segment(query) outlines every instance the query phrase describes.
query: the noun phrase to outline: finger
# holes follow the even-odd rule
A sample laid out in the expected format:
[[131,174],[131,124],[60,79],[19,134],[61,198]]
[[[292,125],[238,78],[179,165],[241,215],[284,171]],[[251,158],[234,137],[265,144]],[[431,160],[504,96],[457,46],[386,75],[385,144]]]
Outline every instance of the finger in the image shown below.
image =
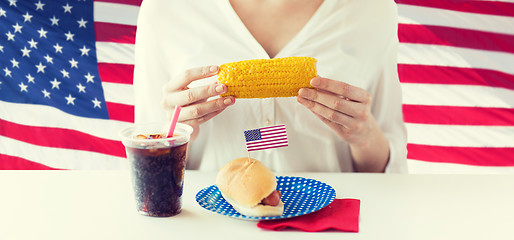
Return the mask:
[[313,87],[339,95],[350,99],[354,101],[365,103],[371,102],[371,97],[369,93],[365,90],[361,88],[342,82],[326,78],[318,77],[314,77],[316,78],[311,79],[310,83]]
[[227,89],[226,85],[222,84],[218,84],[210,84],[209,85],[192,88],[177,92],[168,93],[164,95],[162,103],[165,109],[172,108],[177,105],[183,106],[198,102],[203,101],[209,98],[225,93]]
[[298,97],[297,100],[298,102],[306,107],[311,111],[316,114],[324,118],[328,121],[336,124],[345,126],[347,128],[351,128],[358,123],[356,119],[350,116],[335,110],[329,108],[321,104],[302,97]]
[[328,126],[335,131],[336,134],[346,141],[348,141],[351,136],[352,136],[352,132],[349,128],[344,125],[339,124],[331,121],[318,114],[314,113],[314,115]]
[[165,92],[172,92],[177,90],[184,89],[193,81],[202,79],[216,75],[219,70],[219,66],[212,65],[210,66],[206,66],[189,69],[183,72],[179,75],[175,77],[170,81],[165,84],[164,89]]
[[305,88],[301,88],[299,92],[298,96],[312,101],[317,102],[329,108],[340,112],[353,117],[362,118],[366,118],[368,114],[366,104],[358,102],[348,100],[332,93],[327,92],[313,89]]
[[224,97],[188,106],[182,108],[181,114],[178,121],[185,121],[204,118],[212,113],[224,110],[227,107],[234,104],[235,100],[233,96],[227,96],[229,97]]

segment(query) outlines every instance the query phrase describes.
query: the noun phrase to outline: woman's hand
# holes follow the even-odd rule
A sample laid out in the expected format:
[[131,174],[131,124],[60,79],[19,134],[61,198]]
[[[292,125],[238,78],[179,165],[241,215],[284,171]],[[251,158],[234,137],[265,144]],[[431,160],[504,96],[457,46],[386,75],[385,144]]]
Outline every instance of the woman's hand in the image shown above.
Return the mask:
[[192,126],[194,130],[190,140],[193,141],[198,135],[200,125],[217,115],[227,107],[234,104],[235,100],[232,96],[218,98],[207,101],[207,99],[224,93],[228,90],[224,84],[213,83],[208,85],[191,88],[187,87],[191,82],[216,75],[219,69],[219,66],[206,66],[187,70],[164,85],[162,104],[164,108],[168,113],[171,120],[171,114],[177,105],[181,106],[182,108],[178,121]]
[[310,110],[327,125],[344,141],[348,142],[350,146],[356,169],[360,171],[384,171],[384,169],[389,157],[389,146],[387,141],[371,112],[371,95],[365,90],[342,82],[320,77],[316,77],[311,80],[311,85],[317,89],[304,88],[300,89],[297,99],[298,102],[306,107]]

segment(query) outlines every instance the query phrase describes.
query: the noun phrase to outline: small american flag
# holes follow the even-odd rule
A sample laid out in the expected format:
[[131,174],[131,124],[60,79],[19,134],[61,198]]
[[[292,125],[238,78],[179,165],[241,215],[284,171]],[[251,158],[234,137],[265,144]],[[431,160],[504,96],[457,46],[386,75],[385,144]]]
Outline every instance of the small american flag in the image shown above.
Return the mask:
[[287,134],[285,125],[275,125],[277,126],[272,126],[255,129],[251,130],[247,130],[244,132],[246,143],[246,145],[248,152],[273,148],[284,147],[288,146]]

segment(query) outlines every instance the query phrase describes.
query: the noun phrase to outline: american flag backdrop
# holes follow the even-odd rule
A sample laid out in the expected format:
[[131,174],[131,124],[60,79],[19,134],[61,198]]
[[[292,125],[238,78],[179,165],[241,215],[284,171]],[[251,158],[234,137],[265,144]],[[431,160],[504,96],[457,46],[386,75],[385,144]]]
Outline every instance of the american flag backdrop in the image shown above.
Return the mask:
[[403,110],[408,132],[408,148],[409,170],[414,173],[469,173],[514,172],[514,1],[492,1],[436,0],[397,0],[399,13],[399,35],[400,45],[398,61],[399,75],[403,91]]
[[133,98],[132,91],[133,55],[138,10],[141,0],[34,0],[0,0],[0,169],[118,169],[127,167],[123,145],[118,140],[118,131],[133,121]]
[[[133,122],[133,95],[132,91],[133,51],[138,10],[142,0],[0,0],[0,169],[109,169],[126,168],[124,148],[118,140],[118,130]],[[440,0],[397,0],[399,13],[399,34],[400,46],[398,60],[399,75],[403,90],[403,110],[408,132],[408,159],[410,171],[414,173],[436,173],[459,172],[469,173],[514,172],[514,2],[509,0],[498,1]]]

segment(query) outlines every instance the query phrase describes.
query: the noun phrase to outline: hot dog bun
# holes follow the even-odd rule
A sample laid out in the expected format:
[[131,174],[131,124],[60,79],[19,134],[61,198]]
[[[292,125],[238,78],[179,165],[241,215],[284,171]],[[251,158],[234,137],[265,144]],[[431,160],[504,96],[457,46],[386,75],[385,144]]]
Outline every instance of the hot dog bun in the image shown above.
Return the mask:
[[277,206],[265,205],[261,203],[263,199],[267,197],[275,191],[277,186],[275,174],[259,161],[254,159],[245,157],[236,159],[225,165],[218,173],[216,180],[216,184],[225,200],[234,207],[235,210],[244,215],[249,216],[261,217],[266,216],[279,216],[283,214],[284,204],[280,200]]

